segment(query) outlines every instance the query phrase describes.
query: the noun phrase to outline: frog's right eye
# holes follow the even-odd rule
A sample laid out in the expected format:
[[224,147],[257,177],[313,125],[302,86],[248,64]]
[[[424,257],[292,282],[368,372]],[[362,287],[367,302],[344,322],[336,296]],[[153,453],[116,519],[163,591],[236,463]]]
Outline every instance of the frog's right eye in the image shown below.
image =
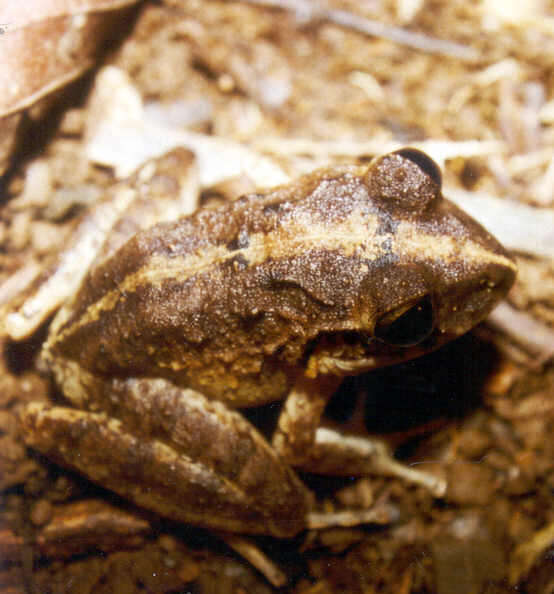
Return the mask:
[[432,333],[434,326],[433,305],[430,296],[427,295],[408,308],[404,306],[388,312],[379,319],[376,325],[374,333],[375,337],[381,341],[391,346],[406,347],[417,345],[427,338]]

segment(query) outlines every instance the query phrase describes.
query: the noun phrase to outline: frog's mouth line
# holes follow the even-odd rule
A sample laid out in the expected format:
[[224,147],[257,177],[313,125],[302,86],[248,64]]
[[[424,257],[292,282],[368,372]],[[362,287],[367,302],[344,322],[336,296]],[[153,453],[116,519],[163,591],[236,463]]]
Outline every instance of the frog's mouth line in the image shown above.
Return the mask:
[[430,334],[418,343],[407,346],[389,345],[372,336],[356,332],[342,332],[320,336],[314,344],[306,352],[306,368],[323,374],[327,373],[345,375],[353,375],[396,364],[420,357],[439,348],[460,335],[450,332],[443,332],[434,327]]
[[374,358],[376,363],[373,369],[402,363],[420,357],[438,349],[455,338],[459,337],[458,334],[450,332],[441,332],[438,328],[434,328],[430,334],[424,339],[416,344],[405,346],[392,345],[383,343],[376,340],[371,343],[376,345],[374,354],[368,353],[368,356]]

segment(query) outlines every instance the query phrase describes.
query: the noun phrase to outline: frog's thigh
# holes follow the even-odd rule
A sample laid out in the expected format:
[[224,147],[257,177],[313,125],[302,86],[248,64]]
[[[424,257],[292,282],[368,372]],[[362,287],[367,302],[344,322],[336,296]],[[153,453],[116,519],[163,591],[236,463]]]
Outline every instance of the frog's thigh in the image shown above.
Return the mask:
[[175,520],[232,532],[269,534],[282,537],[292,536],[304,528],[308,504],[306,489],[290,468],[282,463],[261,435],[240,415],[189,390],[183,390],[164,380],[127,380],[110,383],[115,404],[110,416],[35,403],[28,406],[22,415],[23,431],[27,444],[61,464],[77,470],[91,479],[144,507]]
[[319,427],[321,416],[326,403],[340,382],[335,378],[320,376],[314,379],[301,377],[291,391],[283,408],[273,440],[273,446],[283,458],[293,465],[308,471],[323,474],[348,475],[361,475],[376,474],[388,476],[395,476],[426,487],[436,496],[443,496],[446,489],[446,483],[443,479],[400,463],[392,456],[387,446],[382,440],[344,435],[330,429]]

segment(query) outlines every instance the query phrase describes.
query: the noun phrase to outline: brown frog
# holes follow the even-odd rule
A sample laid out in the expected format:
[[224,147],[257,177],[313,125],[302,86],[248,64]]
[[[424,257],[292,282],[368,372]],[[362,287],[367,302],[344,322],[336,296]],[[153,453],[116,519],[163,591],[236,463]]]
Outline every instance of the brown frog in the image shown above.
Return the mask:
[[[324,406],[343,378],[421,355],[466,332],[485,317],[511,287],[517,270],[511,257],[489,233],[441,195],[441,174],[433,160],[415,149],[405,149],[375,159],[368,165],[323,168],[282,187],[243,196],[235,201],[138,232],[113,255],[93,266],[74,297],[58,312],[41,356],[73,408],[32,403],[21,416],[28,445],[146,508],[173,519],[225,531],[290,537],[309,526],[311,498],[292,466],[316,472],[363,474],[379,471],[425,484],[438,496],[445,491],[443,480],[400,465],[379,444],[319,426]],[[235,409],[254,406],[286,399],[271,444]]]

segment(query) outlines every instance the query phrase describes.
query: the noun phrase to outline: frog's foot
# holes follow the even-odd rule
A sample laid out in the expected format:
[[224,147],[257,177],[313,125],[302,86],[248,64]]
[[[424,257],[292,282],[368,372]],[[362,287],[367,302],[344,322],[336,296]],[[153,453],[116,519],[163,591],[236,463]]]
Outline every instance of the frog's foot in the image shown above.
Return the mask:
[[399,519],[400,514],[397,507],[387,503],[375,505],[369,509],[346,510],[331,512],[309,512],[307,518],[307,527],[312,530],[322,530],[328,528],[334,528],[338,527],[347,528],[364,524],[389,524],[395,522]]
[[329,381],[329,376],[321,376],[311,379],[304,376],[299,379],[289,395],[279,419],[278,426],[273,438],[273,446],[280,456],[294,466],[313,473],[340,475],[381,475],[398,477],[409,482],[424,486],[436,497],[441,497],[445,494],[447,486],[446,481],[442,478],[400,463],[393,457],[386,444],[381,440],[354,436],[344,435],[330,429],[319,427],[321,416],[326,403],[339,382]]
[[446,491],[447,484],[445,479],[430,473],[416,469],[412,466],[405,465],[394,458],[385,442],[381,440],[355,436],[344,435],[333,430],[324,427],[317,429],[314,445],[310,452],[310,459],[303,463],[300,467],[324,474],[341,475],[366,475],[370,474],[397,477],[412,483],[425,487],[436,497],[443,497]]

